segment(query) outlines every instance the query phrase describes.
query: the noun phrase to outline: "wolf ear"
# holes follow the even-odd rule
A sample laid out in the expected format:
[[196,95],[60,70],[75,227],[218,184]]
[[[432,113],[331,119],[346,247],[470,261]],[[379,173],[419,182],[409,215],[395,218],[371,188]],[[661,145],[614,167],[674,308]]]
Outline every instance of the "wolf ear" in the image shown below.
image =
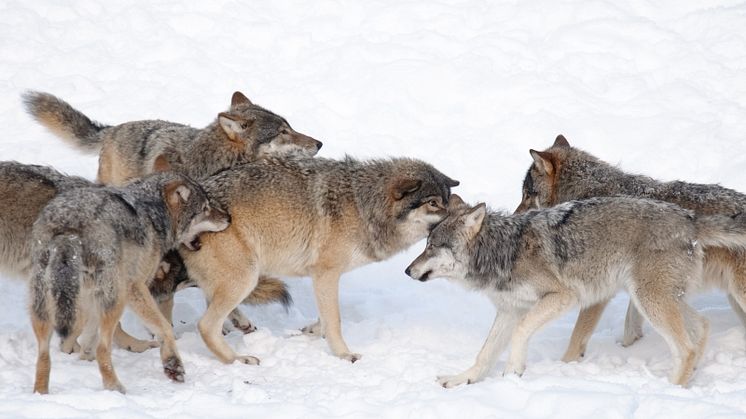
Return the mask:
[[168,206],[172,208],[177,208],[182,204],[187,202],[191,193],[190,189],[186,186],[183,180],[175,180],[168,183],[164,188],[164,192]]
[[531,155],[538,170],[539,170],[545,174],[551,176],[554,174],[554,165],[552,162],[552,157],[551,153],[538,151],[531,149],[529,151]]
[[251,105],[252,103],[244,94],[239,91],[237,91],[233,93],[231,101],[231,107],[234,107],[241,104],[246,104]]
[[219,124],[231,141],[240,141],[239,135],[253,124],[254,120],[247,120],[241,119],[234,115],[223,112],[218,115]]
[[459,181],[452,179],[446,176],[446,185],[449,187],[455,187],[459,185],[460,183]]
[[172,167],[165,154],[160,154],[155,160],[153,166],[153,172],[157,173],[164,172],[172,171]]
[[405,178],[397,178],[393,183],[390,188],[390,195],[396,200],[400,200],[406,195],[412,193],[416,191],[420,188],[422,181],[417,179]]
[[486,214],[486,203],[480,203],[464,215],[464,224],[468,234],[470,238],[475,237],[480,230],[484,219]]
[[556,137],[556,138],[554,143],[552,147],[570,147],[570,145],[567,139],[561,134]]
[[456,210],[461,208],[465,206],[466,205],[465,203],[459,195],[455,194],[451,194],[448,203],[448,210]]

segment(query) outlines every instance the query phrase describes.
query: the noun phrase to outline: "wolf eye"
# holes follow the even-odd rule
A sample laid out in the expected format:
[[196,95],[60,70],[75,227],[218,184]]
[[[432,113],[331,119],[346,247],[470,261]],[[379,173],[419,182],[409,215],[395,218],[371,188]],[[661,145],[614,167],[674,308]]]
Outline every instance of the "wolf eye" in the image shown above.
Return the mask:
[[287,129],[283,128],[280,132],[282,134],[289,134],[289,131]]

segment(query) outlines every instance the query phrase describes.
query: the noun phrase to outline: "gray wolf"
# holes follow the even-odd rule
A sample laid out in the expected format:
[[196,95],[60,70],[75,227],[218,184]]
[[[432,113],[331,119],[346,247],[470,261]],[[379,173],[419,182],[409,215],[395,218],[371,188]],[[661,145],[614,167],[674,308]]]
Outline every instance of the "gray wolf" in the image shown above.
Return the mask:
[[740,248],[746,244],[746,215],[731,217],[720,215],[696,217],[693,212],[665,202],[624,197],[609,197],[567,202],[550,208],[511,215],[488,211],[483,203],[471,208],[453,195],[449,209],[449,216],[434,228],[428,238],[427,246],[405,271],[410,276],[421,281],[442,277],[461,282],[467,287],[484,292],[494,303],[497,314],[488,338],[472,367],[458,375],[439,377],[440,384],[447,387],[478,381],[486,375],[508,342],[511,348],[504,373],[523,374],[528,340],[535,331],[574,306],[587,307],[609,299],[621,289],[626,289],[635,305],[665,339],[674,358],[674,368],[669,380],[683,386],[689,381],[706,342],[708,322],[686,303],[683,297],[700,280],[704,247],[721,246]]
[[224,230],[231,220],[227,213],[210,205],[207,196],[198,184],[184,176],[170,173],[155,175],[134,182],[123,188],[104,187],[75,189],[58,195],[43,210],[34,224],[32,235],[32,275],[30,283],[31,321],[38,343],[38,354],[34,392],[48,393],[50,368],[49,343],[53,327],[63,339],[73,331],[78,315],[85,318],[84,339],[98,336],[96,356],[105,389],[125,391],[117,377],[111,359],[111,344],[114,330],[127,303],[161,340],[161,357],[165,374],[174,381],[184,381],[184,369],[176,347],[171,326],[160,312],[148,289],[148,283],[152,280],[165,253],[181,244],[191,249],[196,249],[195,243],[203,232]]
[[203,186],[211,199],[231,213],[233,223],[224,232],[203,235],[200,252],[181,252],[191,277],[206,294],[210,304],[197,326],[205,343],[222,362],[229,363],[236,361],[252,364],[260,362],[254,356],[237,356],[219,332],[226,315],[250,293],[261,275],[311,276],[320,318],[319,322],[304,329],[309,334],[324,335],[334,355],[355,363],[361,356],[350,351],[342,336],[338,297],[339,276],[354,268],[390,257],[425,237],[432,226],[444,218],[451,188],[459,184],[423,161],[404,158],[362,161],[348,157],[343,160],[270,158],[226,170],[205,180]]
[[[624,195],[634,197],[655,199],[670,202],[695,212],[698,216],[719,214],[733,217],[746,211],[746,195],[718,185],[695,184],[680,181],[662,182],[646,176],[629,174],[581,150],[571,146],[565,137],[560,135],[552,146],[544,151],[529,150],[534,160],[524,179],[522,201],[516,211],[520,212],[532,208],[547,207],[571,200],[602,196]],[[746,254],[745,250],[714,246],[705,249],[704,276],[698,288],[718,287],[728,293],[728,302],[746,327]],[[581,310],[568,348],[562,359],[569,362],[584,356],[588,341],[606,305],[606,301]],[[643,317],[637,312],[634,305],[630,303],[626,317],[623,345],[628,346],[641,337]]]
[[[213,123],[200,130],[181,124],[159,120],[134,121],[112,126],[97,123],[62,100],[48,93],[29,91],[22,96],[28,113],[45,127],[71,145],[85,152],[99,153],[98,179],[102,184],[118,186],[154,172],[175,171],[198,181],[223,169],[255,160],[267,156],[314,156],[322,146],[321,142],[292,129],[286,119],[252,102],[241,92],[234,92],[228,112],[220,112]],[[247,304],[264,304],[278,301],[286,306],[292,301],[280,279],[262,277],[258,292],[253,293]],[[236,309],[230,315],[231,324],[246,334],[256,329],[240,310]],[[148,347],[149,343],[133,338],[118,327],[116,336],[121,345],[127,348],[140,349]],[[175,253],[163,266],[174,267],[180,272],[186,270]],[[173,303],[173,295],[160,294],[162,309],[167,310]]]
[[[96,187],[94,183],[80,177],[65,175],[50,167],[8,161],[0,163],[0,268],[5,274],[25,280],[31,276],[31,237],[33,224],[45,206],[56,196],[64,192],[83,187]],[[178,254],[172,251],[168,253],[150,286],[151,293],[161,305],[170,323],[174,292],[187,283],[186,270],[174,259]],[[257,305],[278,301],[287,306],[292,301],[286,288],[282,282],[268,278],[263,278],[247,300],[248,304]],[[157,346],[157,342],[140,340],[129,336],[118,324],[114,337],[114,341],[116,345],[134,352],[141,352]],[[77,341],[78,336],[81,331],[82,323],[62,342],[61,351],[68,353],[80,351],[83,358],[92,359],[93,355],[88,347],[81,349]]]
[[112,126],[96,123],[64,101],[48,93],[29,91],[23,95],[25,106],[31,116],[63,140],[82,151],[99,154],[98,181],[108,185],[122,185],[131,180],[158,171],[159,157],[175,171],[199,180],[224,168],[251,161],[267,155],[290,155],[313,156],[323,146],[321,142],[293,130],[284,118],[266,109],[254,104],[240,92],[234,92],[229,111],[219,113],[214,122],[202,129],[193,128],[182,124],[159,120],[134,121]]

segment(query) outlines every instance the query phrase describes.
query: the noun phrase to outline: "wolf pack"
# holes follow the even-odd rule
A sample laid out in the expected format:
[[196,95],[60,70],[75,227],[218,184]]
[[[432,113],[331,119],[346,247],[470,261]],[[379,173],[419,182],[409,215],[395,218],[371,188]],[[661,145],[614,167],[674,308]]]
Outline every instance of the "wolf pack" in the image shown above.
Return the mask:
[[[581,308],[563,362],[580,361],[607,302],[623,289],[630,297],[622,343],[626,347],[641,338],[645,319],[665,340],[673,359],[670,382],[687,386],[705,347],[709,328],[707,320],[687,303],[687,296],[714,285],[724,290],[733,309],[746,327],[746,195],[721,186],[661,181],[623,171],[569,144],[561,134],[545,151],[530,150],[531,162],[523,183],[521,202],[513,214],[490,210],[483,202],[472,206],[450,191],[460,183],[424,161],[406,157],[366,160],[348,157],[338,160],[315,157],[323,143],[293,129],[285,118],[250,101],[242,92],[233,93],[229,109],[202,129],[162,120],[135,121],[116,125],[99,124],[52,94],[29,91],[22,96],[27,111],[37,121],[75,149],[100,156],[96,182],[63,174],[50,167],[1,161],[0,165],[0,270],[28,281],[30,320],[38,345],[34,392],[48,393],[51,367],[50,342],[54,331],[60,336],[60,351],[97,361],[105,389],[125,392],[112,363],[113,346],[136,352],[159,348],[164,374],[176,383],[185,381],[185,367],[178,350],[172,324],[175,292],[188,287],[200,287],[208,304],[196,326],[203,341],[220,362],[259,365],[258,357],[236,353],[224,338],[226,321],[245,334],[257,329],[238,306],[293,302],[282,277],[310,276],[320,319],[302,331],[325,338],[333,355],[353,363],[362,357],[348,348],[342,333],[338,287],[341,274],[361,266],[386,259],[427,238],[425,249],[404,271],[419,282],[442,277],[483,293],[494,303],[497,316],[472,367],[457,375],[436,378],[446,388],[483,380],[509,345],[504,373],[521,375],[525,371],[528,339],[542,326],[575,307]],[[155,341],[137,339],[121,328],[120,319],[127,306],[155,336]]]

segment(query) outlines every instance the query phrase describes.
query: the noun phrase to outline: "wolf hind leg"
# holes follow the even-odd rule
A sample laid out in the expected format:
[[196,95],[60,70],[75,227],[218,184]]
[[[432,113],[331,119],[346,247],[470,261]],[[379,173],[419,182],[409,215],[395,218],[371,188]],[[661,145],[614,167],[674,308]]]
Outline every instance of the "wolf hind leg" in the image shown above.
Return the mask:
[[674,292],[666,291],[662,293],[653,287],[647,287],[631,292],[631,296],[640,311],[647,319],[656,331],[661,334],[668,345],[674,358],[674,368],[669,378],[672,383],[685,386],[693,374],[697,358],[697,349],[691,339],[684,321],[684,314],[682,308],[684,303],[680,302]]
[[116,301],[114,306],[103,312],[101,318],[101,322],[99,328],[99,340],[96,352],[96,356],[103,383],[105,389],[118,391],[123,394],[126,392],[124,387],[119,380],[114,369],[111,357],[113,336],[124,309],[124,299],[120,299],[120,301]]
[[622,342],[622,347],[627,347],[633,344],[643,336],[642,327],[644,321],[643,317],[637,309],[634,303],[630,300],[625,317],[624,334]]
[[530,338],[537,330],[553,319],[557,317],[577,303],[577,298],[569,291],[548,293],[540,299],[528,312],[515,328],[512,334],[510,344],[511,344],[510,353],[505,369],[505,374],[513,374],[522,375],[525,369],[525,364],[527,353],[527,345]]
[[34,393],[48,394],[49,388],[49,382],[51,367],[51,361],[49,349],[52,332],[52,325],[50,321],[41,319],[32,312],[31,319],[34,333],[36,337],[38,346],[38,350],[35,377]]
[[584,357],[587,347],[588,342],[599,321],[602,314],[610,300],[606,300],[594,305],[581,309],[578,316],[571,338],[565,353],[562,358],[562,362],[570,362],[577,361]]

